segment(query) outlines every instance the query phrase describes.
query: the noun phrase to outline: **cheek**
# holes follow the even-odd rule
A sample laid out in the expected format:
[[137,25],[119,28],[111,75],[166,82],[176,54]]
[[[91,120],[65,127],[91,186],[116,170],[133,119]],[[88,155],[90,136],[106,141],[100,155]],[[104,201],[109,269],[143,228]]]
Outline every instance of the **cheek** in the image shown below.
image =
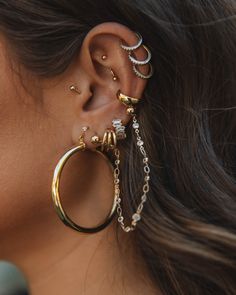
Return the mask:
[[39,205],[41,210],[47,204],[48,195],[50,191],[51,169],[50,165],[53,149],[50,149],[49,142],[46,149],[42,144],[48,140],[40,129],[30,121],[27,122],[26,111],[25,114],[24,123],[17,119],[18,114],[9,114],[9,118],[4,123],[2,119],[0,127],[0,164],[1,168],[0,173],[0,232],[16,226],[24,223],[26,219],[30,220],[30,215],[35,216]]
[[57,132],[55,123],[44,115],[42,110],[34,105],[34,99],[27,96],[15,81],[10,83],[15,87],[11,87],[6,74],[4,80],[0,81],[0,175],[0,235],[7,235],[15,228],[30,223],[41,211],[50,206],[50,190],[52,173],[56,155],[55,150],[55,146],[53,133]]

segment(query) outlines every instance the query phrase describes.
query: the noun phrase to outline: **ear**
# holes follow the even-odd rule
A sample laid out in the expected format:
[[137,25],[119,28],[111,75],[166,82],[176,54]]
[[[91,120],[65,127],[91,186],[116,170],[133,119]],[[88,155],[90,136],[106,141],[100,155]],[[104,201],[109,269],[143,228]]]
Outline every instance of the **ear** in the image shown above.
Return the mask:
[[[138,43],[137,37],[135,33],[125,26],[117,23],[103,23],[93,28],[87,35],[84,40],[79,54],[74,64],[71,81],[79,89],[80,94],[73,91],[72,95],[74,96],[75,103],[76,121],[73,126],[72,135],[73,142],[77,143],[83,126],[88,126],[89,130],[86,133],[85,142],[91,149],[93,146],[90,140],[92,136],[97,135],[102,137],[107,128],[112,128],[112,119],[122,119],[124,126],[129,122],[130,117],[126,112],[126,107],[116,97],[118,90],[132,97],[141,98],[147,82],[135,75],[131,62],[128,57],[128,52],[121,48],[121,43],[131,46]],[[141,60],[146,58],[146,52],[141,46],[135,53],[136,58]],[[142,72],[147,73],[149,69],[147,65],[142,67]]]

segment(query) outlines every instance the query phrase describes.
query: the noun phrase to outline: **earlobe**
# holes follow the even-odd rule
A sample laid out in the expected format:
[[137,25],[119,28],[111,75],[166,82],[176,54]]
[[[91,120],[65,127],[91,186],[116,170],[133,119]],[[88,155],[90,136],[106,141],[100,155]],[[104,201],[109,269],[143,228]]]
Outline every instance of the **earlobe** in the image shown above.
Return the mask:
[[[115,23],[104,23],[93,28],[87,35],[82,45],[79,55],[78,62],[78,66],[83,77],[80,78],[80,82],[85,84],[87,88],[80,95],[79,110],[76,110],[79,115],[77,124],[90,125],[96,134],[101,136],[106,128],[111,127],[113,119],[120,119],[125,126],[131,118],[130,116],[131,112],[126,113],[127,105],[123,104],[118,100],[120,91],[132,97],[141,98],[147,82],[147,79],[152,76],[152,68],[150,63],[151,55],[150,51],[142,45],[142,40],[137,34],[121,24]],[[75,84],[71,90],[80,92]],[[73,133],[76,138],[76,130]],[[144,74],[137,74],[142,72]]]

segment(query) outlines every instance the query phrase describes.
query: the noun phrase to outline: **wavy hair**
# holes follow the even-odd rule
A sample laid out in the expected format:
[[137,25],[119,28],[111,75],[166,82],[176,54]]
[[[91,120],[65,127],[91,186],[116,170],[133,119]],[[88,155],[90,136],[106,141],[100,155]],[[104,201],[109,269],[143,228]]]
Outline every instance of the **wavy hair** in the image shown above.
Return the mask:
[[[119,22],[142,34],[146,43],[153,53],[153,64],[156,70],[145,91],[142,106],[139,110],[140,124],[151,166],[151,190],[143,211],[143,217],[132,237],[133,242],[140,256],[144,259],[151,278],[164,295],[228,295],[236,293],[236,106],[236,4],[234,0],[71,0],[0,0],[0,30],[5,34],[21,63],[39,76],[48,77],[60,74],[68,67],[80,49],[82,41],[91,28],[100,23],[108,21]],[[123,184],[124,199],[123,203],[125,216],[130,215],[138,203],[141,191],[142,176],[139,171],[142,159],[137,155],[134,136],[131,132],[121,151],[124,159],[122,170],[126,175]]]

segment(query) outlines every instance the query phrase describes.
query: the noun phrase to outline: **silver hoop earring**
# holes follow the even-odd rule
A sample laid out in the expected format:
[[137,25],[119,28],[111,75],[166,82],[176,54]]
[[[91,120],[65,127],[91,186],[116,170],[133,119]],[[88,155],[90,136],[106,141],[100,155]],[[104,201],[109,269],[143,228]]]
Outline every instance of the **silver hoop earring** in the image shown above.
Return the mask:
[[132,46],[128,46],[121,44],[121,46],[124,50],[128,51],[132,51],[138,49],[141,45],[143,41],[143,39],[141,35],[137,32],[135,33],[138,38],[138,43],[136,45]]
[[140,78],[144,79],[148,79],[151,78],[154,72],[153,68],[151,64],[149,64],[150,68],[150,70],[148,74],[146,75],[142,74],[141,72],[137,70],[136,65],[133,66],[133,70],[136,75]]
[[146,50],[146,51],[148,55],[146,59],[144,60],[138,60],[134,58],[131,54],[131,51],[129,54],[129,58],[131,62],[135,65],[144,65],[148,64],[151,59],[152,56],[150,50],[144,45],[141,46]]

